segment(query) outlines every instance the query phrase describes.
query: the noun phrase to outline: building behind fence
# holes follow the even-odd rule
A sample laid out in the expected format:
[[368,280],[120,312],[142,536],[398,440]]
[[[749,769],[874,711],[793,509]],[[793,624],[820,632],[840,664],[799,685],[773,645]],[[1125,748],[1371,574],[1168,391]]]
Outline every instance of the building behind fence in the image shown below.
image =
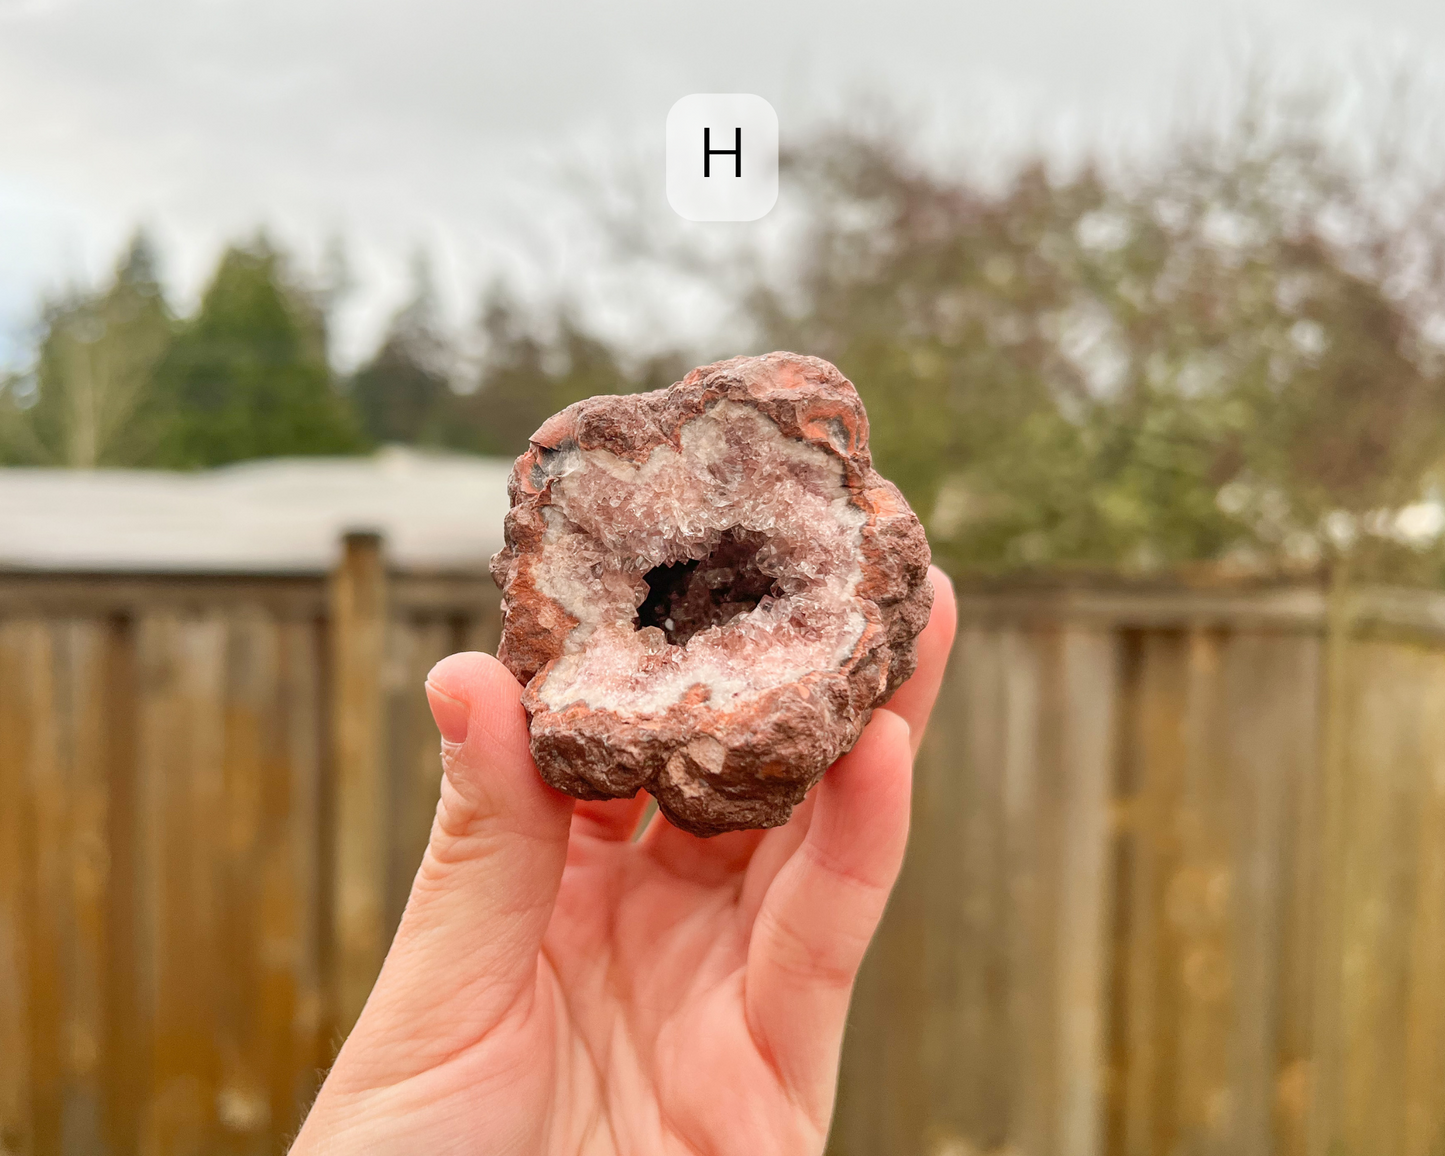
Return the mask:
[[[832,1151],[839,1156],[1253,1153],[1435,1156],[1445,1148],[1445,598],[1384,590],[1331,599],[1317,588],[1219,590],[965,589],[959,642],[919,767],[909,860],[852,1006]],[[497,595],[481,572],[427,573],[390,567],[376,536],[352,535],[331,575],[0,573],[0,1153],[264,1153],[280,1151],[371,985],[423,849],[439,786],[438,741],[421,688],[427,669],[447,652],[496,644]]]

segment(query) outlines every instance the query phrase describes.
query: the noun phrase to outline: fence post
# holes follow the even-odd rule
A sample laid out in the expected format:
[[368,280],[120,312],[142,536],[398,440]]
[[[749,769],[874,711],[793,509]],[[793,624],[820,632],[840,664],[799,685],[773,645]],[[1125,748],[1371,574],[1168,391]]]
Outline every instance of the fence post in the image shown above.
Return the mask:
[[387,575],[381,536],[373,532],[349,532],[343,538],[341,559],[332,576],[329,591],[331,658],[331,747],[333,756],[332,915],[332,984],[335,1026],[343,1037],[356,1022],[385,955],[386,813],[386,746],[383,671],[388,618]]

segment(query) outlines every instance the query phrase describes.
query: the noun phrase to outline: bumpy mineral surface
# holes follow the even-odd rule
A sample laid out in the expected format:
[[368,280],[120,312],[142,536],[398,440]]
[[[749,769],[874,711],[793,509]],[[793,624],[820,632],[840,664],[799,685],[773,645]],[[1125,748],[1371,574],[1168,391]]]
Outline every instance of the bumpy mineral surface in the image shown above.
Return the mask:
[[645,788],[673,824],[699,835],[780,825],[833,761],[852,747],[874,708],[886,701],[915,668],[915,640],[931,610],[930,553],[923,529],[896,487],[872,470],[866,414],[853,386],[827,361],[786,352],[699,367],[669,389],[641,395],[597,397],[574,404],[545,422],[513,469],[504,546],[491,563],[503,595],[504,628],[499,657],[523,684],[534,759],[548,783],[581,799],[628,797]]

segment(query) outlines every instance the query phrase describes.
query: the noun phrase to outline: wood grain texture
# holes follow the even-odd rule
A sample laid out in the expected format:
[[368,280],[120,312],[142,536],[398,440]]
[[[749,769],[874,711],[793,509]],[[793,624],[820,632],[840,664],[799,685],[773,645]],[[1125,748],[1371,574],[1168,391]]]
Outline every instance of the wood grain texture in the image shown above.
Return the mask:
[[36,1151],[36,1122],[33,1110],[32,1018],[33,1014],[31,950],[37,930],[34,926],[34,846],[29,768],[37,713],[32,697],[32,659],[45,630],[42,623],[19,619],[0,620],[0,1152],[27,1156]]
[[110,747],[106,702],[109,688],[108,629],[104,620],[71,618],[52,627],[60,825],[54,897],[61,934],[62,1025],[61,1030],[61,1151],[90,1151],[103,1147],[106,1094],[103,1050],[106,1034],[107,911],[109,900],[109,815],[111,772],[107,757]]
[[355,533],[345,539],[341,564],[331,582],[331,732],[335,824],[332,881],[334,1025],[340,1035],[348,1032],[364,1004],[386,950],[386,914],[388,785],[385,762],[387,747],[384,686],[388,626],[387,577],[379,537]]
[[[1445,812],[1441,808],[1445,659],[1428,633],[1436,602],[1374,594],[1336,621],[1326,599],[1278,592],[1246,614],[1233,598],[1154,595],[1133,608],[1110,596],[968,598],[937,721],[920,768],[913,845],[893,908],[914,914],[885,924],[856,997],[834,1150],[950,1153],[1312,1153],[1437,1152],[1444,1136],[1441,968],[1445,966]],[[1339,1071],[1331,1097],[1320,1091],[1331,1064]],[[898,1040],[921,1021],[912,1049]],[[1343,787],[1330,787],[1331,756]],[[1341,889],[1332,918],[1331,878]],[[918,1079],[932,1090],[919,1106]]]
[[1427,652],[1416,655],[1422,727],[1421,744],[1419,833],[1416,898],[1411,916],[1410,984],[1405,1016],[1405,1129],[1403,1151],[1406,1156],[1437,1156],[1445,1147],[1445,982],[1445,823],[1445,656]]
[[[913,833],[902,878],[854,992],[832,1154],[1306,1156],[1435,1156],[1445,1148],[1445,600],[1406,592],[1357,592],[1333,602],[1316,589],[1217,592],[981,589],[966,592],[959,640],[915,774]],[[0,1153],[263,1153],[282,1149],[373,979],[428,836],[439,784],[438,740],[421,685],[432,663],[452,650],[496,647],[496,593],[482,577],[388,575],[378,543],[354,539],[334,576],[0,576]]]
[[278,622],[277,745],[278,774],[273,778],[266,798],[271,836],[266,850],[266,932],[273,947],[267,954],[267,1014],[270,1061],[268,1074],[272,1134],[290,1137],[300,1127],[302,1106],[311,1102],[332,1052],[326,1015],[329,914],[327,875],[330,825],[326,808],[325,767],[327,703],[324,680],[326,646],[322,621],[308,617],[287,617]]
[[1107,935],[1111,920],[1109,815],[1116,757],[1119,642],[1112,632],[1073,628],[1064,631],[1061,651],[1061,807],[1059,812],[1056,926],[1056,1091],[1049,1150],[1064,1156],[1093,1156],[1102,1151],[1104,1077],[1106,1064],[1105,1009],[1109,962]]

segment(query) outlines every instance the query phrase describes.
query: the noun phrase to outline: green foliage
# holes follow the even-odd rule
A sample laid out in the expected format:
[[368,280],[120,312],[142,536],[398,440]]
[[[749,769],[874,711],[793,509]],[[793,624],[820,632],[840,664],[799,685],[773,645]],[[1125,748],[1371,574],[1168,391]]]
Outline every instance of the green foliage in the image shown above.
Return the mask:
[[371,444],[398,443],[435,446],[447,443],[456,409],[449,378],[451,352],[436,320],[434,290],[424,261],[417,263],[416,284],[412,300],[395,315],[374,357],[351,378],[350,395],[363,432]]
[[563,309],[542,335],[501,288],[492,289],[484,305],[481,328],[487,348],[474,390],[458,400],[449,444],[455,448],[512,457],[526,450],[529,438],[548,417],[565,406],[588,397],[660,388],[677,380],[684,368],[682,356],[670,355],[649,359],[630,373],[616,350],[586,331]]
[[1062,565],[1147,569],[1203,562],[1258,568],[1309,567],[1343,552],[1368,553],[1382,573],[1436,572],[1439,542],[1405,541],[1397,516],[1427,495],[1445,451],[1445,383],[1439,352],[1424,335],[1436,282],[1401,292],[1400,268],[1432,268],[1419,255],[1432,233],[1383,221],[1362,181],[1321,154],[1310,137],[1263,140],[1246,127],[1223,141],[1186,143],[1145,179],[1107,181],[1091,170],[1062,181],[1029,167],[998,195],[928,171],[877,138],[838,136],[792,159],[794,182],[805,190],[813,222],[793,281],[757,285],[750,302],[765,343],[828,356],[856,382],[869,409],[876,462],[926,517],[937,554],[957,567],[1005,568]]
[[[1384,147],[1375,159],[1342,159],[1314,119],[1249,114],[1226,134],[1181,139],[1146,170],[1056,176],[1033,164],[998,189],[919,163],[885,135],[838,134],[809,141],[786,161],[805,225],[785,260],[767,259],[737,300],[762,348],[791,348],[833,359],[858,386],[869,409],[874,458],[925,518],[938,558],[956,568],[1084,567],[1147,571],[1198,565],[1256,572],[1346,563],[1357,574],[1413,582],[1445,579],[1445,528],[1438,504],[1445,439],[1445,192],[1437,182],[1405,190]],[[76,294],[47,308],[35,366],[0,383],[0,460],[77,465],[138,464],[191,468],[274,454],[348,453],[390,441],[513,456],[550,414],[583,397],[667,386],[696,359],[676,353],[641,361],[589,331],[565,305],[529,313],[500,286],[487,295],[476,330],[458,344],[481,352],[468,362],[442,332],[425,269],[370,360],[338,390],[327,358],[324,308],[347,281],[338,254],[328,288],[302,285],[265,242],[227,250],[195,316],[179,324],[167,313],[147,245],[138,240],[103,293]],[[671,274],[698,275],[723,294],[748,261],[668,250]]]
[[143,234],[135,236],[109,287],[100,293],[76,293],[44,309],[44,335],[33,372],[14,378],[0,394],[0,459],[19,463],[87,467],[132,465],[144,460],[157,434],[144,416],[151,402],[154,371],[171,338],[173,325],[156,277],[152,250]]
[[326,354],[324,321],[302,291],[287,279],[279,255],[264,241],[227,250],[203,298],[199,314],[182,328],[157,373],[157,395],[162,434],[154,461],[170,468],[191,468],[267,456],[356,452],[363,442],[353,414],[334,388]]

